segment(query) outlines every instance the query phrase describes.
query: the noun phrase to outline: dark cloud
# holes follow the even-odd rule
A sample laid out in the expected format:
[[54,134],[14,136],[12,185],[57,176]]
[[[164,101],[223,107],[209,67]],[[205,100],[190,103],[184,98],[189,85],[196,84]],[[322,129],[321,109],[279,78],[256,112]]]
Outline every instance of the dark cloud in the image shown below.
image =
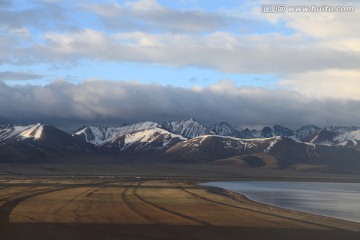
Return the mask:
[[12,87],[0,83],[0,119],[5,117],[17,122],[43,122],[66,128],[75,128],[85,124],[118,125],[125,122],[132,122],[149,120],[160,122],[168,120],[180,120],[191,116],[207,124],[213,124],[217,122],[224,121],[240,126],[281,124],[290,127],[297,127],[308,124],[315,124],[320,126],[331,125],[360,125],[360,101],[354,100],[324,99],[312,99],[295,92],[280,90],[269,90],[261,88],[237,88],[230,82],[220,82],[215,85],[202,89],[187,89],[153,84],[147,85],[125,82],[95,81],[89,81],[79,84],[74,84],[63,81],[58,81],[46,86],[18,86]]
[[5,72],[0,72],[0,80],[7,81],[14,81],[31,80],[35,80],[42,79],[43,77],[42,75],[29,72],[19,72],[7,71],[3,71]]

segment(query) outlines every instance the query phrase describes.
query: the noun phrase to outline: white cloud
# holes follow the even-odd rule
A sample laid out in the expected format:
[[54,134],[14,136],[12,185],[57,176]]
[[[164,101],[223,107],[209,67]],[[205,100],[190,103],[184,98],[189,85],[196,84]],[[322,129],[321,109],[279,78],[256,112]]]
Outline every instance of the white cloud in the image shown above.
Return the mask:
[[327,70],[329,71],[312,72],[300,74],[290,75],[284,76],[284,78],[280,81],[280,85],[286,88],[295,90],[313,98],[322,98],[327,97],[349,99],[355,99],[360,100],[360,70]]
[[[324,1],[266,1],[256,1],[239,4],[239,8],[209,11],[205,8],[191,9],[177,9],[168,7],[154,0],[127,1],[120,3],[96,1],[97,3],[82,2],[82,9],[77,8],[75,4],[66,1],[34,1],[21,7],[6,1],[0,1],[1,8],[0,13],[0,64],[7,64],[15,66],[18,64],[33,65],[40,63],[50,64],[67,63],[73,64],[84,59],[88,60],[120,63],[127,62],[144,63],[174,67],[195,67],[216,69],[225,73],[253,73],[277,75],[281,77],[280,87],[297,91],[309,96],[358,99],[357,95],[360,60],[360,3],[356,1],[325,1],[328,5],[348,5],[355,6],[355,13],[293,13],[265,14],[260,12],[261,4],[284,3],[288,5],[323,5]],[[259,28],[249,35],[238,30],[252,27],[255,22]],[[261,29],[262,22],[271,28],[266,30]],[[284,33],[284,26],[292,31],[292,34]],[[90,17],[84,22],[82,17]],[[94,13],[99,19],[94,18]],[[271,24],[275,27],[272,31]],[[246,11],[252,9],[251,13]]]
[[80,59],[88,59],[108,61],[131,62],[140,62],[178,67],[193,66],[212,68],[225,72],[240,73],[300,73],[332,69],[357,69],[360,64],[360,53],[333,49],[322,47],[317,44],[297,47],[302,38],[296,35],[285,36],[280,34],[258,35],[243,36],[220,32],[213,33],[201,36],[191,36],[184,34],[155,34],[135,32],[131,33],[121,33],[110,35],[89,29],[78,32],[65,34],[51,33],[46,35],[47,43],[43,45],[38,45],[31,49],[25,49],[33,55],[31,60],[38,58],[54,61],[66,61]]
[[261,4],[269,4],[276,3],[267,1],[260,1],[259,6],[254,7],[253,10],[254,17],[268,21],[274,24],[283,23],[288,27],[302,34],[312,38],[320,44],[328,42],[334,42],[341,41],[346,42],[347,39],[351,39],[353,42],[356,38],[360,44],[360,25],[357,23],[360,22],[360,5],[359,1],[337,1],[332,0],[322,1],[318,0],[314,1],[303,1],[292,0],[288,1],[279,1],[275,4],[284,3],[287,7],[294,6],[334,6],[332,7],[341,6],[350,6],[354,7],[354,12],[293,12],[286,11],[282,13],[269,14],[261,12]]
[[230,25],[232,21],[241,20],[201,10],[185,10],[173,9],[160,4],[160,3],[155,0],[142,0],[138,1],[126,1],[122,4],[87,4],[82,7],[97,14],[108,28],[122,30],[126,29],[131,31],[135,30],[153,30],[157,31],[162,30],[174,32],[203,32],[212,31]]

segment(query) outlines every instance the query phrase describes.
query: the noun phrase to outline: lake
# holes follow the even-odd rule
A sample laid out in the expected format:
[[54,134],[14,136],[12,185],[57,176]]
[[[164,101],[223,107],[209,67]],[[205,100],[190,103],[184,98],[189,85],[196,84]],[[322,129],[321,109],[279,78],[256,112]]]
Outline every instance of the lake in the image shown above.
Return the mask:
[[360,183],[335,183],[313,182],[264,182],[254,181],[244,182],[235,181],[231,182],[210,182],[201,185],[218,187],[230,190],[242,194],[255,201],[280,207],[310,213],[342,219],[356,222],[360,222]]

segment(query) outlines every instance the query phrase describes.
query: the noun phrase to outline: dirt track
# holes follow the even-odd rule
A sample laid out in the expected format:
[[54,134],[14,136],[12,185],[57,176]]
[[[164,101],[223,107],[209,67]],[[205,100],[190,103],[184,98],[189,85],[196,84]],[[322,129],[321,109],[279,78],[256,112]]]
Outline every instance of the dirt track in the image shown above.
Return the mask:
[[283,210],[252,202],[241,196],[216,189],[205,189],[189,183],[177,181],[140,179],[124,180],[60,180],[38,179],[36,180],[16,180],[4,181],[0,183],[0,239],[49,239],[53,240],[62,239],[178,239],[305,239],[360,239],[360,224]]

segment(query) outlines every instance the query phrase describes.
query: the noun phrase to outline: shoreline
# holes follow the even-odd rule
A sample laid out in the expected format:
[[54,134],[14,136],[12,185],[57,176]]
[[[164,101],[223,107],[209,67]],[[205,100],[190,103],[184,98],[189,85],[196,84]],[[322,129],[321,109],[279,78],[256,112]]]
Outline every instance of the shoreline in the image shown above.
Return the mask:
[[[254,200],[250,198],[245,194],[236,192],[228,189],[214,186],[198,185],[205,188],[210,192],[212,192],[235,199],[240,199],[240,201],[246,201],[250,205],[257,207],[263,208],[265,210],[264,213],[268,213],[267,210],[276,211],[282,216],[289,217],[290,219],[294,219],[308,223],[321,225],[322,226],[329,227],[337,229],[355,231],[360,231],[360,222],[352,221],[344,219],[312,213],[307,212],[278,206],[263,202]],[[314,218],[317,221],[321,222],[321,224],[313,222]],[[307,219],[305,222],[303,218]],[[300,217],[296,217],[297,214]]]

